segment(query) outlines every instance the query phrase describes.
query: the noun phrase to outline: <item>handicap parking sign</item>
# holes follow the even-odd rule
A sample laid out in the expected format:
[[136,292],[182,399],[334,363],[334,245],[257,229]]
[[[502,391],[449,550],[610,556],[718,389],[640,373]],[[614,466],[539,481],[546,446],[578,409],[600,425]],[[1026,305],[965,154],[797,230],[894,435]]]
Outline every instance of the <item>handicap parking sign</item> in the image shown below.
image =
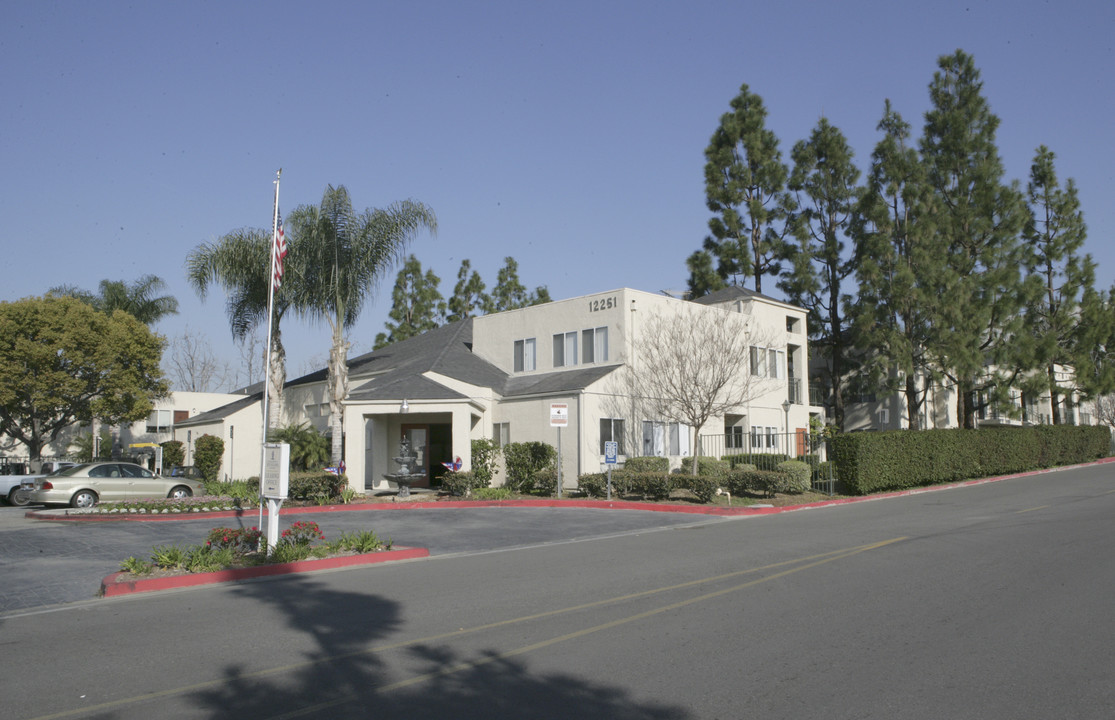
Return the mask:
[[604,444],[605,464],[617,464],[618,446],[618,442],[614,441],[606,441]]

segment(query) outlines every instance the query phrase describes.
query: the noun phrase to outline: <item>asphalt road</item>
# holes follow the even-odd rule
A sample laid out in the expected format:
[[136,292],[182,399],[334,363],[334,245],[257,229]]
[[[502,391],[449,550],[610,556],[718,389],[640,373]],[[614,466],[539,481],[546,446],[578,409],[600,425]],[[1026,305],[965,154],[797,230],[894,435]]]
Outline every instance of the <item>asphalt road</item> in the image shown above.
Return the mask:
[[[1115,585],[1115,465],[1103,465],[930,493],[757,518],[682,522],[671,528],[646,528],[520,543],[514,549],[450,552],[425,560],[242,584],[74,604],[0,616],[4,671],[0,675],[0,718],[358,718],[935,718],[1109,718],[1115,716],[1115,614],[1110,611]],[[544,525],[582,522],[565,511],[499,510],[463,523],[481,537],[521,515],[525,532]]]

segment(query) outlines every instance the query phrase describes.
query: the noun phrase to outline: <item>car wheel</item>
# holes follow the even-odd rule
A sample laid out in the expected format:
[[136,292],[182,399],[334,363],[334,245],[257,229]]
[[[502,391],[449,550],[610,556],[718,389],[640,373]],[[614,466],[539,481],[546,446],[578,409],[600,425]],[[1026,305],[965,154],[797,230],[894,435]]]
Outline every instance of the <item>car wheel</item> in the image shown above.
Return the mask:
[[11,490],[7,498],[7,502],[13,506],[27,506],[30,502],[30,492],[24,488],[16,487]]
[[192,496],[192,492],[187,486],[174,486],[169,493],[167,497],[169,498],[178,500],[188,498]]
[[70,501],[71,507],[78,508],[89,508],[96,504],[98,499],[96,494],[92,491],[88,490],[81,490],[74,494]]

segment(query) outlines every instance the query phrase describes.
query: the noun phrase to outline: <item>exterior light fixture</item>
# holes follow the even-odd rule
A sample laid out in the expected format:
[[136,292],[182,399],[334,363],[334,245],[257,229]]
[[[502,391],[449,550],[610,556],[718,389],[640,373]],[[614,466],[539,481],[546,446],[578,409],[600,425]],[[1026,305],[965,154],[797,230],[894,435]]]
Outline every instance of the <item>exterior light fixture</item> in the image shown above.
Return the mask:
[[409,405],[406,399],[404,398],[400,406],[399,411],[401,414],[405,414],[409,413]]

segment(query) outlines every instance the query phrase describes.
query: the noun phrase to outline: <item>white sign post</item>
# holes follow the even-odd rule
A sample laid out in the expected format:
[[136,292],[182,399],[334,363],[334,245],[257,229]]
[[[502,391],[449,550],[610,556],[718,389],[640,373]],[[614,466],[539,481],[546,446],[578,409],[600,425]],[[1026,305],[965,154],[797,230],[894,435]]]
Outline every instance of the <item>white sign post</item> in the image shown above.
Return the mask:
[[618,441],[605,441],[605,462],[607,466],[607,499],[611,501],[612,495],[612,466],[617,464],[618,456]]
[[289,490],[289,464],[290,446],[286,443],[265,443],[263,450],[263,475],[261,481],[261,493],[268,503],[267,549],[269,554],[274,551],[278,541],[279,512],[283,501],[287,498]]
[[551,426],[556,427],[558,432],[558,444],[557,448],[558,452],[557,467],[557,497],[561,499],[563,482],[562,471],[562,458],[561,429],[568,426],[568,415],[569,409],[567,403],[552,403],[550,407],[550,422]]

